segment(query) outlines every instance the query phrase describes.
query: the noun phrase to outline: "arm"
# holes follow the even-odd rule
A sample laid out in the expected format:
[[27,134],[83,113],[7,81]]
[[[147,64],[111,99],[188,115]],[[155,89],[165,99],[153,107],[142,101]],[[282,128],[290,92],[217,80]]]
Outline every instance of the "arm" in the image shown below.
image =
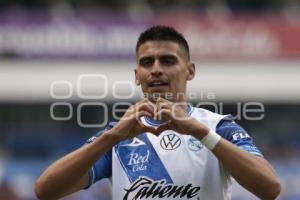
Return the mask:
[[[241,159],[241,163],[247,166],[253,170],[249,172],[262,173],[254,175],[252,174],[248,174],[247,175],[248,171],[243,172],[233,168],[231,174],[235,177],[237,177],[236,180],[247,189],[254,193],[258,196],[262,196],[263,194],[268,192],[272,193],[272,192],[276,193],[276,188],[278,193],[280,192],[280,185],[269,188],[268,189],[266,184],[265,189],[260,189],[263,191],[260,195],[259,189],[255,190],[255,185],[261,185],[256,183],[261,181],[261,184],[265,183],[263,178],[268,177],[269,180],[276,180],[277,178],[275,173],[273,169],[267,161],[263,157],[261,153],[255,146],[251,138],[243,128],[231,120],[225,119],[220,122],[217,126],[216,131],[227,143],[227,141],[235,147],[240,147],[237,149],[242,150],[242,153],[246,153],[246,155],[250,155],[254,160],[257,165],[253,165],[253,163],[250,163],[243,159],[243,156],[241,155],[237,158]],[[246,182],[252,180],[248,178],[252,176],[259,176],[255,183]],[[216,148],[212,151],[216,154],[220,154],[220,148]],[[224,158],[219,158],[219,160],[223,159],[222,163],[228,162],[228,160],[224,160]],[[232,163],[228,163],[228,167],[232,167]],[[269,170],[265,168],[269,166]],[[254,169],[259,170],[255,172]],[[265,199],[271,199],[266,197]],[[228,155],[226,158],[229,159]]]
[[149,100],[145,99],[130,107],[123,116],[119,123],[109,130],[107,130],[93,142],[78,149],[55,162],[51,165],[46,170],[36,181],[35,190],[37,197],[42,200],[50,200],[57,199],[82,189],[89,185],[89,177],[88,172],[95,162],[107,152],[112,149],[112,147],[120,141],[125,139],[132,138],[142,132],[155,132],[154,128],[144,126],[139,120],[141,116],[146,116],[153,117],[154,108]]
[[[254,194],[260,198],[264,200],[276,199],[280,192],[281,188],[280,184],[274,170],[268,162],[264,158],[253,155],[235,145],[223,138],[220,139],[220,140],[212,151],[225,168],[241,185]],[[209,129],[199,122],[197,120],[191,119],[194,128],[193,133],[194,137],[200,140],[209,133]]]
[[280,192],[280,184],[274,171],[270,164],[263,158],[253,155],[239,148],[233,144],[222,138],[212,151],[220,161],[228,172],[244,187],[251,192],[257,196],[262,199],[276,199]]
[[[223,138],[221,138],[212,151],[228,172],[244,187],[262,199],[274,199],[280,194],[281,187],[277,177],[272,167],[264,158],[251,154],[235,145]],[[193,135],[197,139],[201,140],[209,133],[210,129],[200,122],[193,118],[187,116],[184,108],[176,105],[164,99],[160,98],[157,102],[158,111],[158,115],[169,122],[157,129],[164,130],[171,129],[183,134]]]
[[113,134],[111,134],[111,131],[107,131],[98,138],[92,143],[88,145],[85,145],[79,149],[78,149],[53,163],[53,164],[49,166],[47,170],[40,176],[36,182],[35,191],[38,198],[42,200],[48,200],[57,199],[80,190],[88,186],[89,181],[89,177],[88,172],[91,167],[105,152],[109,151],[116,142],[117,141]]

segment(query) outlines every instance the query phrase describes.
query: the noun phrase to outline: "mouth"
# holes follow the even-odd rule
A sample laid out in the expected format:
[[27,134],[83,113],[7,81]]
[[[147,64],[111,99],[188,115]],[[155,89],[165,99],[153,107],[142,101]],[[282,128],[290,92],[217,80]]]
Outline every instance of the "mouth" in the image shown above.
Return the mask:
[[169,85],[168,82],[160,80],[155,80],[151,81],[148,85],[149,87],[154,88],[160,87],[164,87]]

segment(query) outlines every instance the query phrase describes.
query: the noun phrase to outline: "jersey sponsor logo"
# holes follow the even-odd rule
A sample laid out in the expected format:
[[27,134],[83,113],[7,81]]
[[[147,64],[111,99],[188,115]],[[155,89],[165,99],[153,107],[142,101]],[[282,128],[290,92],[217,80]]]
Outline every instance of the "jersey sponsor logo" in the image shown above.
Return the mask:
[[168,134],[163,136],[160,142],[161,147],[166,150],[173,150],[179,147],[181,143],[181,140],[176,134],[172,133],[173,134]]
[[194,152],[199,151],[203,148],[203,145],[200,141],[193,137],[191,137],[188,141],[188,148],[192,151],[196,151]]
[[146,132],[141,134],[136,137],[143,143],[145,143],[145,145],[135,147],[127,146],[122,146],[120,145],[128,144],[132,143],[132,140],[123,141],[116,145],[114,149],[116,155],[122,167],[128,178],[131,183],[137,180],[140,176],[148,177],[155,180],[165,179],[169,183],[173,183],[173,182],[166,168],[162,162],[158,154],[154,148],[152,144],[148,138]]
[[147,170],[147,163],[149,163],[149,160],[150,152],[148,149],[146,155],[141,155],[138,153],[133,153],[129,154],[129,157],[128,166],[131,166],[132,172],[142,171]]
[[131,147],[135,147],[139,146],[146,145],[145,142],[144,142],[141,140],[135,137],[134,137],[131,143],[125,144],[120,145],[120,147],[125,147],[126,146]]
[[245,132],[234,132],[232,135],[233,141],[237,141],[238,140],[250,138],[250,136]]
[[156,181],[153,180],[146,177],[139,177],[128,189],[124,189],[126,192],[123,198],[123,200],[135,200],[151,198],[172,199],[177,198],[175,199],[181,198],[190,199],[200,194],[200,187],[196,186],[191,185],[193,184],[181,185],[169,184],[163,179]]

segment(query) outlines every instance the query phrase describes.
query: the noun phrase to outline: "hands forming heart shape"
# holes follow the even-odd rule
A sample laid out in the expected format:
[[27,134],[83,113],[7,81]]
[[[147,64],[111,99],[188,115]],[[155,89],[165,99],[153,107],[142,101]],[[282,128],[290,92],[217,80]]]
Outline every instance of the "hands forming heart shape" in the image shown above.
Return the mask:
[[[141,133],[145,132],[149,132],[157,136],[159,136],[163,131],[168,130],[173,130],[181,134],[190,135],[200,134],[204,136],[209,130],[208,128],[194,118],[189,116],[186,111],[187,103],[175,103],[159,97],[155,104],[146,98],[145,98],[129,108],[115,127],[113,132],[117,135],[119,140],[129,139],[134,137]],[[147,126],[141,121],[141,117],[148,117],[157,120],[161,120],[165,122],[157,127]]]

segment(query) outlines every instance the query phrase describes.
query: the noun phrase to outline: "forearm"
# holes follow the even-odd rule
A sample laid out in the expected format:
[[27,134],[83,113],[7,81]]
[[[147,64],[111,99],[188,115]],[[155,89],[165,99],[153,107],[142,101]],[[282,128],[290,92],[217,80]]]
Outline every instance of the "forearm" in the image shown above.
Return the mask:
[[[263,199],[273,199],[277,196],[280,191],[280,185],[273,169],[265,159],[253,155],[241,149],[235,145],[225,139],[221,138],[212,151],[228,172],[244,187],[259,197]],[[207,135],[210,130],[199,122],[194,122],[192,132],[193,136],[200,140],[201,140]]]
[[280,191],[280,185],[277,179],[276,175],[274,171],[267,161],[262,158],[253,155],[239,148],[233,144],[222,138],[220,141],[212,151],[223,165],[226,170],[244,187],[262,199],[275,199]]
[[116,142],[116,138],[108,131],[99,137],[92,143],[84,146],[80,148],[58,160],[48,167],[48,168],[39,178],[36,183],[36,190],[37,196],[41,199],[57,199],[65,195],[70,193],[70,191],[82,189],[88,184],[88,180],[82,183],[82,179],[88,172],[91,166],[106,152],[111,149]]

